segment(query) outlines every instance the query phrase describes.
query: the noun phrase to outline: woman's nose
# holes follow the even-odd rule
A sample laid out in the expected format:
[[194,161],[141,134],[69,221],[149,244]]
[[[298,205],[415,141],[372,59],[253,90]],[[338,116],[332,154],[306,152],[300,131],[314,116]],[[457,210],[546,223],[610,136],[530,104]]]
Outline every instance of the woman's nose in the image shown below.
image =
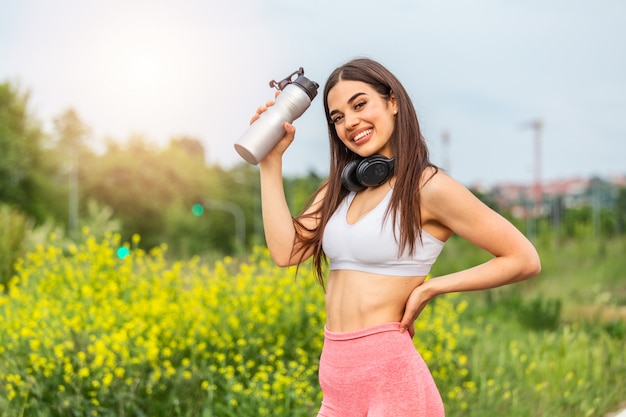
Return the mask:
[[351,113],[344,115],[345,121],[345,123],[348,128],[350,128],[358,125],[359,121],[358,115]]

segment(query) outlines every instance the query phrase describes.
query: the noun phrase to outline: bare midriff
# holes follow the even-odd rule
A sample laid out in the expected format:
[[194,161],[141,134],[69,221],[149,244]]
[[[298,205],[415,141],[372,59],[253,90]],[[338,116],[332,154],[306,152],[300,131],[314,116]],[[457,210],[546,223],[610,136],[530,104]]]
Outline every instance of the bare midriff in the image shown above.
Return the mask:
[[424,276],[408,277],[390,276],[351,270],[332,270],[329,275],[326,288],[327,329],[334,332],[344,332],[357,330],[391,322],[399,322],[402,318],[407,300],[413,289],[425,281]]

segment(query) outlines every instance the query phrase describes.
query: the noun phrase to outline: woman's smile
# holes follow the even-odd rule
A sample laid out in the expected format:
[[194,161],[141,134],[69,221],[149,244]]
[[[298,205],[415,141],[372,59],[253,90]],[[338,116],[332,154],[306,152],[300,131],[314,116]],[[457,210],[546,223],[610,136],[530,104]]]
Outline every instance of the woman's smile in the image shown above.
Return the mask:
[[373,133],[373,129],[369,128],[365,128],[360,130],[356,132],[356,134],[351,135],[352,137],[352,141],[356,143],[357,143],[363,140],[368,137]]

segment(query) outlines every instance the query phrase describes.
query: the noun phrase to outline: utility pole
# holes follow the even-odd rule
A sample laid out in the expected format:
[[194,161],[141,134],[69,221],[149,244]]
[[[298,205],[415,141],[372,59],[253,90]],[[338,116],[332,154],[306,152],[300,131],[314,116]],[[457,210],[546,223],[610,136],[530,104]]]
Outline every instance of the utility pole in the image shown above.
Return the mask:
[[535,135],[534,139],[535,179],[534,187],[535,201],[535,216],[540,216],[542,212],[543,204],[542,170],[541,138],[542,135],[543,123],[541,119],[536,119],[533,123],[532,127],[533,127]]
[[537,218],[541,216],[543,205],[542,173],[542,164],[541,141],[543,126],[543,121],[539,118],[535,119],[522,125],[523,128],[531,128],[534,132],[534,173],[533,194],[534,206],[532,210],[532,215],[535,225],[534,229],[530,235],[534,235],[537,228],[536,226],[538,222]]
[[450,135],[447,130],[443,130],[441,136],[442,145],[443,151],[443,168],[446,172],[450,173],[451,168],[450,157]]

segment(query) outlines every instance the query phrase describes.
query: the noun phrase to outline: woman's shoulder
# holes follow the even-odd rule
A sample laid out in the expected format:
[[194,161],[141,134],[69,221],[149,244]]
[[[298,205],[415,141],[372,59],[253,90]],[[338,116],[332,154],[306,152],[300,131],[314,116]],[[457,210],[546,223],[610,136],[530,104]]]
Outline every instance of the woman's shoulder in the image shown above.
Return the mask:
[[431,175],[429,180],[425,182],[420,192],[420,208],[428,219],[433,219],[447,226],[452,230],[461,229],[469,229],[480,220],[487,222],[492,221],[494,212],[466,187],[442,170],[438,171]]
[[438,167],[433,165],[428,165],[422,172],[421,177],[421,181],[423,182],[427,182],[432,178],[439,173],[444,171],[442,169]]
[[432,165],[425,168],[422,172],[420,180],[420,191],[422,192],[428,188],[436,188],[437,186],[441,186],[441,183],[452,179],[444,170]]
[[437,205],[441,204],[445,202],[452,203],[458,198],[462,198],[467,196],[467,194],[471,194],[468,189],[461,184],[442,169],[435,167],[428,167],[423,173],[420,182],[420,193],[421,201],[426,204],[431,203]]

